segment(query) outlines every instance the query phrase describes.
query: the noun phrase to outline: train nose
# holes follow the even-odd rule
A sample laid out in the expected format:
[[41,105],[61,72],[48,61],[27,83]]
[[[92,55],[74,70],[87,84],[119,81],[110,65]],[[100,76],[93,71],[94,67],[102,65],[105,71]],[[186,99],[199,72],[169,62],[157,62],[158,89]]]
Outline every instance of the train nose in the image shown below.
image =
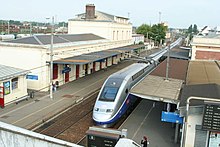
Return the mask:
[[110,119],[111,119],[111,114],[105,114],[107,113],[102,114],[98,113],[93,113],[93,119],[96,121],[101,122],[106,121]]

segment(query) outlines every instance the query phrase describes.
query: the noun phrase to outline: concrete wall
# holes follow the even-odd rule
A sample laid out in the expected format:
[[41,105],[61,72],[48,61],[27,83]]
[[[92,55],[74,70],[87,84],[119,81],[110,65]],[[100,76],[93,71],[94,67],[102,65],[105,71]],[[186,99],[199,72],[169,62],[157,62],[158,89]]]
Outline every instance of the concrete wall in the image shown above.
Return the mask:
[[185,147],[194,147],[195,136],[196,134],[195,135],[196,129],[196,125],[202,125],[202,120],[203,116],[202,114],[198,114],[196,115],[189,115],[188,118],[188,123],[187,127],[186,136]]
[[116,41],[123,40],[131,40],[132,38],[132,25],[130,24],[119,23],[107,22],[101,21],[103,22],[93,21],[82,21],[70,20],[68,23],[68,34],[77,34],[88,33],[92,33],[96,35],[100,36],[107,39]]
[[1,122],[0,123],[0,146],[5,147],[83,147],[78,145],[72,143],[61,140],[37,133],[21,128],[11,125]]
[[99,71],[100,69],[100,62],[95,62],[95,71]]

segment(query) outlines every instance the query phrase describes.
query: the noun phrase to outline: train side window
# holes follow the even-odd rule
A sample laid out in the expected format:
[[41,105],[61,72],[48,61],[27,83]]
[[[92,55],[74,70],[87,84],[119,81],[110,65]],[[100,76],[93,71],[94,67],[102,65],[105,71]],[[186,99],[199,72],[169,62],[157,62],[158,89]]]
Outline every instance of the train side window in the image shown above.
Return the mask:
[[128,93],[128,89],[126,89],[125,91],[126,95]]

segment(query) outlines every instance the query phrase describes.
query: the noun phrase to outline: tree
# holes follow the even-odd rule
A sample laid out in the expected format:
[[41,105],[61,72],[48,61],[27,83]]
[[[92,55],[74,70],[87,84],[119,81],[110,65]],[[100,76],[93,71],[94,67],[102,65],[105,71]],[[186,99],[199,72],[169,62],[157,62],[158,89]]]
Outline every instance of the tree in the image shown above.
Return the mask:
[[193,32],[193,34],[197,34],[198,32],[197,25],[195,23],[192,30]]
[[141,34],[142,34],[146,37],[144,38],[152,39],[159,43],[162,41],[163,42],[164,42],[166,34],[167,28],[168,30],[167,26],[165,26],[161,24],[154,24],[152,27],[146,24],[142,24],[141,26],[137,28],[136,33]]
[[136,33],[141,34],[142,34],[146,37],[144,38],[149,38],[149,34],[151,33],[151,27],[150,26],[146,24],[143,24],[137,28]]
[[192,25],[190,25],[188,29],[188,34],[191,34],[193,31]]
[[59,22],[58,25],[60,27],[67,27],[68,23],[64,22]]
[[155,24],[153,25],[151,31],[152,29],[152,33],[150,34],[150,38],[151,37],[156,41],[160,43],[161,39],[163,42],[165,39],[167,28],[168,30],[167,26],[165,26],[161,24]]

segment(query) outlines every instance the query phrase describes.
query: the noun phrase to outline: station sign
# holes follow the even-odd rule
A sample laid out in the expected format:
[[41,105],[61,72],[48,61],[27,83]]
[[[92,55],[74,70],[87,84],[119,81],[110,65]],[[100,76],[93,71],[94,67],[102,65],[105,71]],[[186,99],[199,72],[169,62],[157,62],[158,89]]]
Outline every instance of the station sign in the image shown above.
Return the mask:
[[64,67],[63,71],[62,69],[62,74],[66,73],[71,71],[71,68],[69,67]]
[[204,109],[203,118],[202,129],[212,131],[220,131],[220,105],[210,104],[206,104]]
[[36,75],[28,75],[27,74],[26,79],[34,80],[38,80],[38,76]]
[[162,111],[161,120],[162,121],[166,122],[177,123],[182,124],[183,122],[183,117],[180,117],[179,114],[178,114],[174,112],[168,112]]

